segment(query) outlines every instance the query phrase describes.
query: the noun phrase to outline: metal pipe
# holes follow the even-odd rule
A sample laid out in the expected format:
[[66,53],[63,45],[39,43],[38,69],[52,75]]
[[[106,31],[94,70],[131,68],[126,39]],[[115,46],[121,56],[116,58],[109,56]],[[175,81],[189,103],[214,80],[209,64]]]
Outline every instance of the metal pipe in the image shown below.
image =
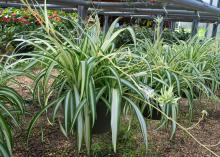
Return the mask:
[[[129,14],[131,14],[130,17],[138,17],[147,18],[151,17],[151,18],[153,17],[148,15],[151,14],[164,14],[164,9],[145,9],[137,8],[140,9],[139,13],[137,12],[131,13],[133,12],[123,13],[125,14],[118,12],[120,13],[112,13],[110,14],[104,10],[102,10],[98,9],[97,12],[97,13],[102,14],[114,16],[124,16],[129,17]],[[193,17],[192,13],[191,15],[192,11],[178,10],[167,10],[168,14],[168,18],[178,20],[180,19],[184,21],[189,21],[196,17],[195,16],[195,14]],[[218,17],[209,16],[212,14],[208,14],[204,12],[203,12],[199,14],[202,16],[200,17],[205,17],[200,19],[203,21],[214,22],[219,21]],[[59,5],[50,5],[53,7],[57,8],[61,8],[61,6]],[[73,3],[76,0],[72,0]],[[62,2],[65,1],[67,0],[62,0]],[[121,3],[123,2],[119,2],[116,4]],[[123,9],[123,8],[117,8],[119,9]],[[93,11],[96,10],[96,9],[93,9]],[[1,1],[0,4],[2,4]],[[134,8],[133,8],[134,10],[136,9]],[[84,1],[87,2],[89,1]],[[109,2],[104,2],[107,3]],[[141,3],[143,2],[138,2]],[[49,3],[48,6],[49,8]],[[183,19],[186,18],[188,19]],[[80,2],[82,2],[81,0]],[[70,7],[69,5],[68,7]],[[66,9],[68,9],[67,7]],[[205,19],[206,18],[208,19]]]
[[175,21],[171,21],[171,23],[170,30],[175,31],[176,22]]
[[[206,27],[204,28],[206,28],[205,37],[207,37],[208,33],[208,31],[209,23],[206,23]],[[212,5],[213,5],[213,0],[210,0],[209,4]]]
[[165,2],[169,4],[170,3],[181,6],[187,9],[198,11],[202,11],[211,13],[215,15],[218,15],[219,17],[220,13],[220,9],[207,3],[195,0],[160,0],[160,2]]
[[[129,12],[137,14],[157,14],[161,15],[168,14],[166,15],[173,14],[179,14],[190,15],[194,14],[195,11],[181,10],[172,9],[172,10],[170,9],[165,11],[164,9],[145,9],[139,8],[135,9],[129,8],[116,8],[112,10],[108,9],[103,9],[104,12]],[[203,16],[204,15],[209,16],[213,16],[213,14],[210,14],[206,12],[199,12],[199,15]]]
[[[142,13],[128,12],[119,12],[121,11],[115,12],[110,12],[109,10],[109,12],[101,10],[99,11],[97,11],[97,13],[103,15],[118,16],[137,15],[143,15],[143,16],[145,15],[154,16],[159,14],[154,14],[150,13],[146,14]],[[194,14],[189,14],[181,13],[182,12],[175,14],[167,14],[167,17],[174,17],[181,18],[179,17],[185,18],[189,17],[194,18],[198,18],[198,15],[194,13],[196,12],[192,13]],[[199,15],[201,19],[202,17],[207,18],[213,18],[217,20],[217,22],[220,18],[220,17],[215,16],[211,15],[207,15],[203,14],[205,15]]]
[[79,24],[83,27],[84,26],[88,11],[88,8],[85,6],[78,6],[78,20]]
[[[178,16],[180,17],[176,16],[178,17],[174,16],[176,17],[168,17],[163,19],[166,21],[177,21],[188,22],[192,22],[194,18],[195,17],[186,17],[182,16],[184,17]],[[137,18],[146,19],[153,20],[157,17],[156,16],[144,15],[132,15],[126,14],[128,15],[123,15],[123,17],[127,17],[132,18],[130,17]],[[209,18],[205,17],[201,17],[200,20],[201,23],[205,23],[208,22],[213,23],[217,21],[219,19],[208,17]],[[119,15],[114,15],[117,16]]]
[[[123,12],[122,11],[126,12],[130,11],[128,12],[145,13],[143,12],[150,13],[161,14],[165,13],[164,9],[151,9],[135,8],[119,8],[115,7],[117,8],[106,8],[103,10],[108,11],[119,11]],[[6,3],[0,2],[0,7],[4,8],[9,7],[17,7],[15,8],[25,7],[25,4],[19,3]],[[60,9],[64,7],[63,5],[49,4],[47,4],[47,6],[50,10],[51,8],[55,9]],[[35,5],[31,4],[29,5],[32,6],[33,6],[37,8],[42,7],[44,7],[44,4]],[[174,13],[178,13],[182,11],[176,10],[168,10],[168,12]],[[182,10],[185,14],[192,13],[192,11],[190,12],[191,11],[186,11]]]
[[[102,2],[92,1],[72,0],[61,0],[63,1],[57,0],[47,0],[48,3],[56,4],[60,4],[66,6],[72,7],[73,6],[80,5],[88,7],[101,8],[129,8],[127,7],[133,8],[131,7],[138,8],[146,8],[163,7],[164,5],[168,5],[175,6],[175,5],[183,7],[187,9],[191,9],[192,10],[208,12],[216,15],[220,16],[220,9],[214,6],[209,5],[208,3],[202,2],[195,0],[159,0],[161,1],[156,3],[146,2]],[[40,3],[45,2],[42,0],[38,0],[36,1]]]
[[[148,8],[159,9],[163,8],[164,4],[162,3],[140,2],[103,2],[91,1],[73,0],[47,0],[47,3],[49,3],[63,6],[68,7],[76,7],[79,5],[81,5],[94,8],[109,8],[113,10],[117,8],[133,8],[137,9],[142,8]],[[184,8],[171,4],[166,4],[166,8],[169,9],[182,9]],[[9,2],[14,2],[12,3],[18,2],[16,3],[21,3],[21,1],[19,0],[9,0]],[[39,4],[44,4],[44,0],[37,0],[35,1]],[[33,1],[29,0],[28,1],[29,3],[33,3]]]
[[[194,11],[182,10],[173,9],[169,9],[165,11],[164,9],[154,9],[150,8],[146,9],[140,8],[115,8],[109,9],[111,8],[106,8],[102,10],[105,11],[112,11],[129,12],[133,12],[139,14],[137,13],[146,14],[158,14],[162,15],[167,13],[170,14],[183,14],[190,15],[194,13]],[[7,4],[0,2],[0,7],[25,7],[25,5],[20,3],[9,3]],[[48,8],[51,9],[61,9],[64,7],[61,5],[47,4]],[[198,14],[203,15],[213,15],[206,12],[201,12]],[[39,4],[39,7],[43,7],[44,6],[43,4]],[[71,8],[64,8],[67,10],[71,10]],[[38,7],[36,4],[35,7]]]
[[[174,5],[172,4],[178,5],[187,9],[191,9],[193,10],[200,11],[209,12],[216,15],[220,15],[220,9],[214,6],[210,6],[208,3],[202,2],[195,0],[160,0],[161,3],[157,2],[158,3],[144,2],[101,2],[91,1],[73,0],[62,0],[62,2],[59,0],[49,0],[46,2],[50,3],[50,2],[58,4],[73,5],[81,5],[89,7],[102,8],[117,8],[115,7],[123,8],[127,7],[144,8],[149,7],[147,8],[156,7],[162,7],[169,4]],[[37,0],[40,1],[42,2],[42,0]]]
[[[198,32],[199,20],[198,16],[197,18],[193,19],[191,31],[191,35],[192,37],[195,36]],[[196,10],[195,12],[196,16],[198,13]]]
[[[215,24],[214,22],[212,33],[212,37],[216,37],[218,29],[218,27],[219,23],[217,21]],[[218,8],[220,8],[220,0],[218,0],[217,5]]]
[[211,35],[213,38],[216,37],[218,28],[218,22],[217,22],[213,24],[212,35]]
[[[102,2],[82,0],[47,0],[47,3],[57,4],[69,6],[77,6],[77,5],[89,7],[98,8],[103,8],[120,7],[138,7],[142,8],[151,7],[161,7],[162,5],[162,3],[158,3],[144,2]],[[44,3],[44,0],[36,0],[36,2],[40,3]],[[20,0],[12,0],[10,1],[16,2],[20,2]],[[32,0],[28,0],[28,2],[32,3]]]
[[[6,3],[0,2],[0,7],[3,8],[11,7],[16,8],[24,8],[27,6],[21,3]],[[52,9],[64,9],[64,7],[60,5],[51,4],[47,4],[47,8]],[[42,7],[40,8],[44,7],[44,4],[34,5],[30,4],[30,6],[34,6],[34,7],[39,8]],[[72,8],[65,8],[68,9],[74,9]]]
[[107,33],[107,32],[109,28],[109,16],[107,15],[105,16],[104,17],[104,21],[103,32],[106,33]]

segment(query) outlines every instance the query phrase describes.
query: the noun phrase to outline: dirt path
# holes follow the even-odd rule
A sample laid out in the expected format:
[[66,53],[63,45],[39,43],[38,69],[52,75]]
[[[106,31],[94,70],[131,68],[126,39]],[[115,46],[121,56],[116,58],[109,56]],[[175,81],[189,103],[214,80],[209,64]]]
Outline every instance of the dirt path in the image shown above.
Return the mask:
[[[144,152],[144,146],[139,128],[136,123],[132,123],[131,132],[127,134],[126,125],[123,124],[128,122],[124,119],[122,123],[123,126],[120,132],[119,137],[118,150],[117,154],[113,154],[111,143],[111,134],[110,132],[103,135],[94,136],[92,150],[93,151],[92,156],[103,157],[141,157],[145,156],[150,157],[212,157],[214,156],[201,147],[194,141],[183,131],[178,128],[175,139],[171,141],[169,139],[169,132],[165,130],[155,130],[158,123],[158,121],[150,121],[148,126],[149,140],[149,150],[146,156]],[[33,132],[33,135],[29,141],[29,147],[26,146],[26,129],[30,120],[32,115],[39,109],[36,104],[30,104],[27,108],[31,115],[27,115],[24,119],[22,128],[16,131],[14,138],[14,157],[86,157],[85,149],[78,155],[76,142],[77,141],[75,137],[69,138],[64,137],[60,130],[58,125],[50,126],[45,116],[41,118]],[[195,124],[201,116],[201,111],[205,110],[210,114],[196,127],[190,131],[198,140],[207,145],[214,145],[220,141],[220,104],[213,104],[212,102],[204,100],[195,104],[196,108],[195,115],[192,124]],[[23,87],[15,86],[17,91],[22,94],[25,98],[30,99],[30,93],[27,89],[26,85],[32,85],[32,80],[25,78],[19,78]],[[186,118],[187,111],[182,108],[179,120],[183,126],[190,127],[189,122]],[[210,148],[220,156],[220,145]]]

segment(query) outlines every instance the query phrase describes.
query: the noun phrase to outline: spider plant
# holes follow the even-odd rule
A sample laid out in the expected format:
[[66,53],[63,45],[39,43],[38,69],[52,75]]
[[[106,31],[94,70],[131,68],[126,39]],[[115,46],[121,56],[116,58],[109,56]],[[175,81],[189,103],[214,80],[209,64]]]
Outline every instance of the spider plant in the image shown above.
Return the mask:
[[0,65],[0,115],[0,155],[5,157],[9,157],[12,156],[13,136],[12,129],[13,131],[13,126],[19,127],[19,118],[23,113],[24,115],[24,102],[21,96],[13,89],[7,86],[7,82],[11,77],[12,79],[14,73],[10,70],[9,66],[6,66]]
[[[169,117],[171,117],[174,121],[172,123],[172,127],[171,140],[174,135],[176,130],[176,126],[177,118],[178,114],[179,106],[178,102],[179,98],[175,97],[173,92],[173,88],[172,86],[167,89],[166,87],[162,88],[160,93],[162,93],[156,99],[159,104],[160,107],[163,113],[164,113]],[[163,116],[162,115],[160,127],[166,126],[167,127],[169,123],[169,121],[167,117]]]
[[185,96],[192,99],[197,98],[204,94],[209,97],[209,96],[213,96],[213,92],[215,92],[219,85],[219,57],[219,53],[218,40],[209,40],[202,42],[196,37],[191,39],[187,41],[181,41],[177,44],[168,44],[164,43],[160,36],[161,35],[157,35],[157,41],[153,43],[146,38],[142,40],[140,40],[138,48],[140,48],[138,51],[141,56],[145,57],[149,64],[146,66],[151,66],[151,70],[146,77],[146,78],[154,89],[158,91],[164,86],[174,86],[174,93],[181,97]]
[[[96,16],[94,24],[86,24],[83,28],[73,21],[73,30],[66,29],[65,35],[55,30],[47,17],[47,11],[45,7],[43,20],[44,24],[42,26],[46,32],[32,32],[23,39],[21,41],[29,44],[35,46],[35,51],[28,54],[20,54],[31,56],[32,64],[41,63],[43,67],[35,80],[34,96],[38,99],[41,109],[34,117],[29,125],[28,138],[36,122],[42,114],[51,112],[48,116],[52,124],[59,122],[61,130],[65,136],[76,134],[78,143],[78,150],[80,151],[84,140],[89,155],[91,146],[92,129],[96,121],[97,116],[103,116],[96,114],[96,104],[100,101],[104,102],[102,107],[107,107],[111,113],[111,122],[109,122],[111,126],[113,150],[116,151],[116,147],[118,132],[120,128],[121,111],[124,106],[130,106],[131,111],[137,116],[143,135],[145,143],[147,147],[147,133],[145,121],[138,107],[129,96],[129,94],[136,95],[140,97],[144,96],[138,88],[135,80],[130,77],[129,64],[128,59],[133,57],[128,47],[121,47],[117,49],[114,46],[114,41],[122,31],[128,31],[134,36],[132,29],[128,27],[115,31],[114,29],[118,19],[113,23],[106,34],[102,33],[99,21]],[[52,84],[47,83],[52,79]]]
[[[179,41],[179,43],[175,43],[169,44],[163,42],[163,38],[161,38],[160,29],[158,26],[155,32],[156,32],[156,39],[153,43],[147,36],[138,40],[137,45],[137,49],[133,50],[138,55],[146,59],[146,61],[141,63],[137,67],[143,70],[133,75],[140,79],[142,83],[146,84],[156,93],[160,96],[165,94],[162,89],[173,87],[172,90],[174,98],[177,97],[183,97],[187,98],[189,106],[189,117],[191,120],[193,113],[193,99],[198,99],[205,95],[208,98],[216,99],[215,93],[219,87],[220,80],[219,79],[220,66],[219,61],[219,40],[215,39],[211,39],[206,41],[201,41],[196,37],[191,39],[187,41]],[[178,115],[177,109],[173,109],[173,113],[169,114],[171,118],[176,120],[176,116],[171,115]],[[159,103],[157,98],[155,105],[158,109],[163,110],[157,104]],[[162,117],[162,123],[168,122],[166,117]],[[156,22],[160,25],[161,19],[158,19]],[[175,127],[172,128],[175,130]]]

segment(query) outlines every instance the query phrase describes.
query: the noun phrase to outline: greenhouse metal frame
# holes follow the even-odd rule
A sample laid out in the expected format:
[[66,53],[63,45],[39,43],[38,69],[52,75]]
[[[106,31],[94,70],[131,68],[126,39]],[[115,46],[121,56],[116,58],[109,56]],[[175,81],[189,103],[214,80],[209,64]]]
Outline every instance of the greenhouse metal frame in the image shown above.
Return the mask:
[[[197,34],[199,22],[208,23],[212,23],[214,24],[212,32],[212,37],[216,37],[218,25],[220,21],[220,0],[218,0],[217,6],[212,6],[212,0],[209,4],[200,0],[149,0],[145,2],[136,1],[134,2],[102,2],[98,1],[78,0],[47,0],[47,7],[51,9],[60,9],[68,11],[73,11],[78,12],[80,21],[85,19],[89,11],[90,12],[96,12],[97,14],[104,15],[105,19],[104,24],[104,30],[108,29],[109,21],[109,17],[112,16],[130,17],[148,19],[153,19],[158,16],[164,17],[164,20],[170,21],[174,23],[178,21],[183,22],[192,22],[192,27],[191,31],[192,35]],[[14,7],[21,8],[26,6],[19,0],[2,0],[0,3],[0,8]],[[39,7],[44,5],[44,0],[35,0]],[[25,0],[34,6],[34,7],[38,6],[36,4],[32,4],[34,2]]]

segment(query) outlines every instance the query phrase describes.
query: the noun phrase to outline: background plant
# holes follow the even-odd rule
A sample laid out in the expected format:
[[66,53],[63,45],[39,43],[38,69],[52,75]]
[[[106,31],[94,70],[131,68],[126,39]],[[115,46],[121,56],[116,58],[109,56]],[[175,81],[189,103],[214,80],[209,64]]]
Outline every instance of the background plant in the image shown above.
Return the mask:
[[[183,29],[183,28],[179,30],[174,31],[167,28],[165,28],[162,33],[161,38],[162,38],[164,43],[173,44],[178,44],[180,40],[181,41],[186,41],[190,39],[191,35],[191,34]],[[135,30],[136,38],[141,40],[146,39],[151,41],[154,42],[155,31],[155,28],[149,28],[141,26],[133,26],[134,32]],[[129,44],[133,44],[132,39],[128,32],[122,32],[117,40],[116,45],[118,47],[122,45]]]
[[[0,53],[2,54],[11,53],[20,43],[15,42],[11,42],[12,40],[16,38],[17,35],[21,36],[29,31],[32,31],[36,29],[40,29],[40,23],[39,19],[37,19],[28,12],[28,9],[22,8],[18,9],[14,8],[8,8],[4,9],[0,9]],[[50,10],[48,12],[48,17],[56,28],[57,29],[61,31],[64,26],[66,27],[70,27],[70,23],[63,23],[67,20],[61,20],[64,18],[68,18],[76,21],[77,15],[76,13],[67,13],[63,11],[59,10],[58,11]]]
[[[144,83],[149,85],[155,92],[161,94],[160,90],[165,87],[168,88],[173,86],[173,92],[175,96],[189,99],[188,100],[189,106],[189,112],[192,117],[193,99],[197,98],[198,99],[205,95],[208,98],[212,98],[216,99],[215,93],[219,87],[219,48],[219,41],[211,39],[206,41],[202,41],[196,37],[186,41],[179,41],[178,43],[174,43],[170,44],[164,41],[160,33],[157,33],[157,39],[154,43],[146,37],[138,40],[137,53],[146,59],[146,62],[137,67],[138,68],[146,69],[145,72],[137,73],[136,76],[140,77]],[[158,32],[159,28],[155,31]]]

